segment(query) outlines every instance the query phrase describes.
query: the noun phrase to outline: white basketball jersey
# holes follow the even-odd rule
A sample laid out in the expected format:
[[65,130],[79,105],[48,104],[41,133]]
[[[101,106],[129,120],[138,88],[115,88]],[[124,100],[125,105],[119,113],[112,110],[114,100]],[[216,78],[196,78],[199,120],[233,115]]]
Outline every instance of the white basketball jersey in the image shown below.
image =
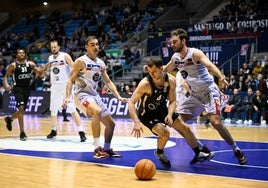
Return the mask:
[[48,59],[48,60],[51,64],[50,73],[50,78],[51,84],[60,83],[66,83],[69,77],[70,73],[70,68],[66,61],[65,60],[65,52],[59,52],[59,54],[55,59],[54,55],[50,55]]
[[102,73],[105,69],[106,66],[103,60],[97,58],[96,61],[91,60],[87,55],[84,55],[78,58],[85,63],[86,69],[87,70],[83,70],[78,76],[75,83],[75,93],[82,92],[84,92],[94,96],[99,94],[97,90],[98,88],[98,84],[101,78],[102,74]]
[[186,56],[182,59],[178,53],[174,53],[172,57],[172,58],[180,72],[181,76],[185,79],[186,83],[190,86],[193,91],[202,91],[208,88],[209,85],[214,83],[214,79],[213,78],[209,73],[207,69],[203,64],[199,64],[198,62],[194,62],[193,58],[193,54],[196,49],[197,48],[188,48]]

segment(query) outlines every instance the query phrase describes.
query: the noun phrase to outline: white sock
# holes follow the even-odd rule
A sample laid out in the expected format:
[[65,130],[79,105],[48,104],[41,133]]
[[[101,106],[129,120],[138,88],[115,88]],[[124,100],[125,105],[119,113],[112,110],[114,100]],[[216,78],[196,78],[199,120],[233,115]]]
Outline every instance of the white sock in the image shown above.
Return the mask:
[[99,137],[95,138],[94,139],[94,145],[95,149],[99,147],[100,146],[100,142]]
[[78,125],[77,128],[78,132],[82,131],[83,133],[84,131],[83,125]]

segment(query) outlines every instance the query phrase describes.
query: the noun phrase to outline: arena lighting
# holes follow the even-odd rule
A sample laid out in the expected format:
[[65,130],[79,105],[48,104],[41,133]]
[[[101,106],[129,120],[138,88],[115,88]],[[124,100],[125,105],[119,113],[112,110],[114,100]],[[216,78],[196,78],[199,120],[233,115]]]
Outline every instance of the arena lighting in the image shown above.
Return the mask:
[[43,4],[45,6],[49,5],[48,4],[48,2],[44,1]]

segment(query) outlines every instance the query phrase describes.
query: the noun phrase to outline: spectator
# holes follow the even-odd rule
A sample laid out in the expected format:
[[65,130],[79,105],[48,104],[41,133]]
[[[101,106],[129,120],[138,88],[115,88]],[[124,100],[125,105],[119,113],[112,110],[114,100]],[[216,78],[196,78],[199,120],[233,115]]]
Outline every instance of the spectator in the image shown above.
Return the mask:
[[131,88],[130,89],[132,93],[134,92],[137,87],[137,82],[134,80],[132,83]]
[[134,48],[132,52],[134,60],[134,64],[135,66],[139,64],[141,62],[140,58],[141,58],[140,52],[135,45]]
[[261,123],[261,126],[266,126],[266,117],[267,101],[267,96],[263,94],[262,94],[260,90],[257,90],[252,100],[255,112],[256,112],[256,121],[257,123]]
[[253,77],[255,80],[257,78],[258,74],[261,74],[262,72],[263,67],[262,66],[261,61],[257,61],[257,62],[252,71]]
[[253,100],[253,92],[251,88],[249,88],[247,92],[247,95],[243,98],[242,107],[238,108],[238,121],[235,123],[240,124],[242,123],[241,113],[244,112],[245,112],[245,117],[243,123],[245,125],[252,125],[253,121],[252,122],[254,113]]
[[132,93],[130,89],[130,86],[129,85],[125,85],[125,94],[130,95],[132,95]]
[[262,70],[262,74],[265,80],[266,79],[268,78],[268,61],[266,58],[263,69]]
[[258,74],[257,78],[258,82],[257,85],[259,86],[257,87],[259,91],[260,89],[261,93],[266,94],[264,95],[268,96],[268,92],[267,85],[266,81],[263,79],[263,75],[262,74]]
[[257,87],[257,83],[256,82],[253,78],[251,74],[250,73],[245,81],[245,83],[247,87],[247,89],[250,88],[254,91],[256,91]]
[[[227,106],[222,109],[223,118],[225,119],[224,123],[231,123],[232,120],[234,116],[234,113],[238,111],[238,108],[242,107],[241,106],[242,98],[239,94],[239,90],[238,89],[234,89],[233,91],[233,95],[231,95],[227,103]],[[226,110],[228,105],[231,109],[230,112]],[[227,118],[228,114],[226,113],[229,113],[229,118]]]
[[237,80],[235,75],[233,73],[230,77],[228,89],[229,91],[233,91],[236,87],[237,89]]
[[122,94],[125,93],[125,82],[122,81],[118,87],[117,89],[121,95]]
[[247,87],[245,83],[244,76],[239,76],[238,82],[237,85],[237,89],[240,91],[247,91]]

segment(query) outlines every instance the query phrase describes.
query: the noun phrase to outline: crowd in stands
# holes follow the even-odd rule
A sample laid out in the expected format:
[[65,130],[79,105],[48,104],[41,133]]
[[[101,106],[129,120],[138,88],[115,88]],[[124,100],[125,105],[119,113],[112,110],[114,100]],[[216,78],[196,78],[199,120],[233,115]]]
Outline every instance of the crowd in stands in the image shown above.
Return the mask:
[[[244,21],[257,20],[266,19],[268,16],[268,9],[265,10],[265,6],[267,9],[267,4],[263,4],[263,1],[251,0],[230,0],[230,3],[229,3],[225,6],[221,8],[217,15],[213,16],[211,20],[207,22],[210,23],[228,22],[232,25],[228,28],[226,28],[226,32],[233,33],[259,32],[265,29],[265,27],[260,27],[256,22],[255,26],[251,27],[242,27],[242,25],[236,24],[240,21]],[[202,32],[202,34],[206,35],[211,34],[216,34],[224,32],[222,31],[217,31],[217,29],[211,29],[205,28]]]
[[268,73],[267,75],[268,67],[268,59],[265,55],[264,59],[258,59],[254,56],[250,63],[243,63],[243,65],[238,72],[239,73],[229,75],[228,79],[229,83],[229,86],[225,88],[220,88],[223,93],[229,94],[229,99],[227,103],[230,106],[232,106],[230,111],[223,108],[222,113],[226,123],[231,123],[236,119],[235,123],[237,124],[252,125],[253,123],[257,123],[262,125],[266,125],[267,114],[268,106]]

